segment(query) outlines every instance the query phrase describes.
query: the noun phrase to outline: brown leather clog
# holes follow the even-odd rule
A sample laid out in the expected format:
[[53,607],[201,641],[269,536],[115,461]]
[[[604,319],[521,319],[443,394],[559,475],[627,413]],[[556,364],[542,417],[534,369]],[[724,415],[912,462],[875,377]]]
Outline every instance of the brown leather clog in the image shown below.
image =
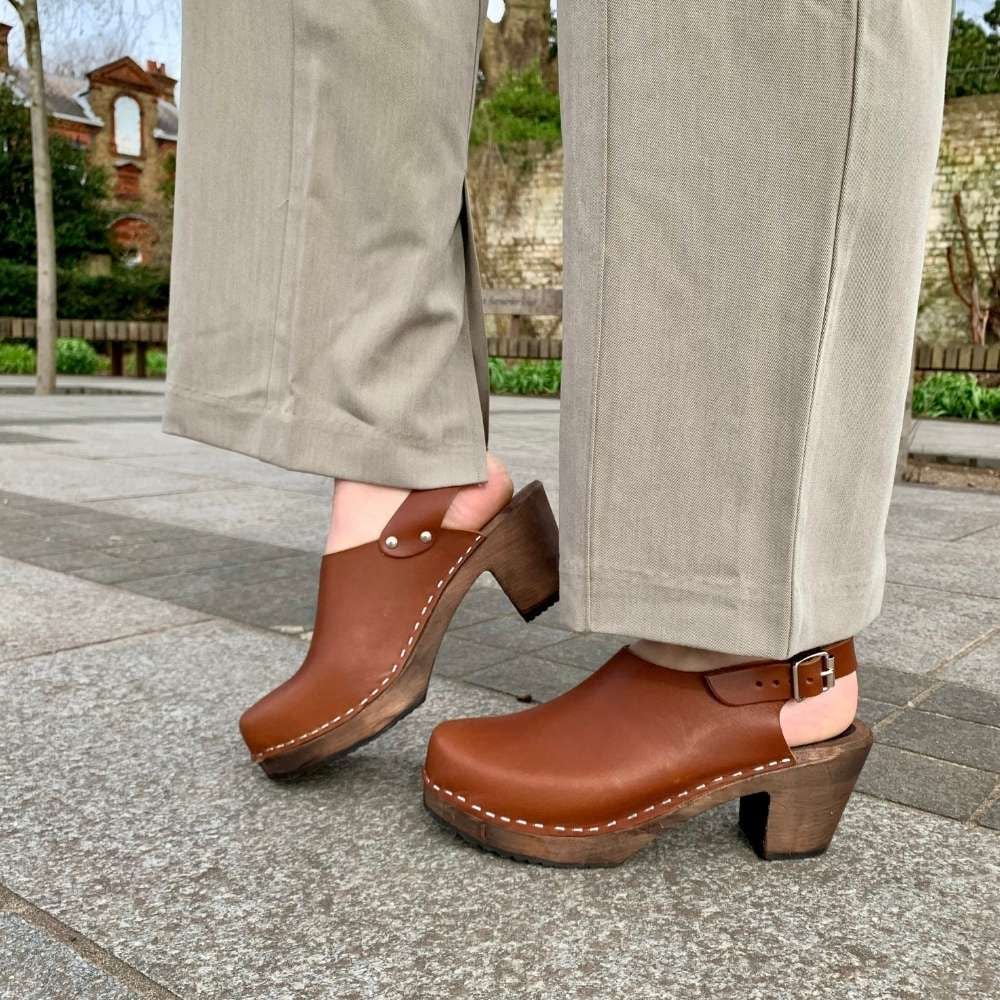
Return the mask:
[[872,743],[871,731],[858,721],[836,739],[790,750],[782,734],[778,713],[787,699],[820,696],[857,667],[852,639],[786,661],[757,662],[705,673],[676,671],[644,661],[624,648],[587,680],[548,703],[510,715],[444,722],[432,734],[425,765],[423,798],[429,811],[464,837],[482,847],[515,858],[559,865],[616,865],[646,846],[662,831],[722,802],[740,797],[740,825],[762,859],[818,855],[827,848]]
[[558,600],[558,530],[543,487],[537,480],[518,492],[507,506],[478,532],[444,529],[440,525],[459,487],[411,492],[375,541],[323,557],[315,625],[308,653],[297,673],[250,708],[240,720],[240,729],[253,757],[270,777],[293,777],[373,739],[422,703],[441,639],[455,609],[479,574],[490,570],[522,616],[529,621]]

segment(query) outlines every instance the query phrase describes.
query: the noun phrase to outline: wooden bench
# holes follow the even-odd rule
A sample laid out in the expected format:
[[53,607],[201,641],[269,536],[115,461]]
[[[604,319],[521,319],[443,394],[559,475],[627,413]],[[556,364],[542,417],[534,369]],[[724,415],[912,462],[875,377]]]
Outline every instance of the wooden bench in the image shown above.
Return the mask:
[[915,355],[915,370],[919,372],[929,372],[951,371],[955,372],[996,374],[1000,373],[1000,344],[987,346],[973,345],[945,347],[922,345],[917,348]]
[[522,316],[562,316],[562,288],[541,288],[537,289],[482,289],[484,312],[488,315],[505,315],[511,318],[508,336],[487,338],[488,355],[507,359],[562,359],[562,340],[558,338],[522,336],[520,332]]
[[[124,375],[124,351],[127,344],[135,345],[136,359],[136,377],[146,377],[146,352],[150,345],[167,345],[167,322],[159,321],[62,320],[58,320],[57,334],[58,338],[77,338],[92,342],[107,343],[110,349],[112,375]],[[36,323],[34,318],[0,317],[0,339],[34,339]]]

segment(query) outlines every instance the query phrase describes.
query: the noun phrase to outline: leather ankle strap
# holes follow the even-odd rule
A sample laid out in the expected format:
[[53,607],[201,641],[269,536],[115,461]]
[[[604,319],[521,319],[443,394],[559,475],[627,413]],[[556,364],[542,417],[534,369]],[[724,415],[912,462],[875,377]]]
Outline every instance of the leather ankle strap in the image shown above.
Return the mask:
[[397,558],[405,558],[425,551],[433,545],[445,515],[461,486],[450,486],[427,490],[413,490],[404,500],[380,534],[379,547],[384,554]]
[[786,701],[792,698],[798,701],[821,694],[833,687],[836,680],[848,675],[858,669],[853,640],[849,638],[834,644],[808,651],[788,660],[759,662],[725,668],[703,674],[706,685],[716,699],[727,705],[738,706],[767,702]]

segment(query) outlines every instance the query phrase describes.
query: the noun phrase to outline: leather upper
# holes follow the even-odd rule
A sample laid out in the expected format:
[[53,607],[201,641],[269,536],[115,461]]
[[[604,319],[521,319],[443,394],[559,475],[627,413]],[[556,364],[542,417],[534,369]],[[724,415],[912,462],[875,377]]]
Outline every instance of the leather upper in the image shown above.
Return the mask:
[[[778,721],[781,707],[788,696],[784,689],[769,682],[782,670],[789,675],[789,663],[760,663],[705,674],[677,671],[644,661],[625,648],[577,687],[549,702],[511,715],[444,722],[433,732],[424,769],[429,788],[476,816],[559,833],[578,833],[641,822],[712,786],[738,779],[746,771],[787,767],[794,762]],[[855,669],[852,643],[840,644],[839,675]],[[751,702],[736,706],[724,703],[712,690],[717,687],[726,695],[750,693]]]
[[[440,523],[457,488],[412,492],[383,531],[379,540],[324,556],[322,562],[314,630],[307,654],[298,672],[242,714],[240,731],[256,761],[282,752],[308,741],[351,718],[397,680],[453,569],[480,542],[479,533],[440,528]],[[394,532],[400,543],[396,549],[385,549],[385,539]],[[431,542],[420,542],[421,531],[431,531]]]

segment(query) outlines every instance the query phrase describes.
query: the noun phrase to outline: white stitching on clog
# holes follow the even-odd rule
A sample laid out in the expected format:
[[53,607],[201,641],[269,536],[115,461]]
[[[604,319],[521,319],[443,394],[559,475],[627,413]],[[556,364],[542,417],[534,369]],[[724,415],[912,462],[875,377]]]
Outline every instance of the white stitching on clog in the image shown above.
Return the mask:
[[[658,805],[667,806],[675,800],[697,792],[726,779],[727,775],[721,775],[706,782],[662,800]],[[490,818],[498,818],[505,823],[512,823],[511,817],[499,816],[477,804],[471,804],[471,809]],[[793,763],[793,758],[786,757],[753,768],[754,773],[770,768]],[[618,826],[619,822],[630,822],[640,817],[640,811],[634,811],[623,819],[604,823],[603,829],[610,829]],[[443,789],[432,781],[425,773],[423,781],[437,791],[441,791],[464,802],[464,798],[447,789]],[[521,818],[513,818],[516,825],[529,826],[538,829],[546,829],[546,824]],[[573,833],[598,832],[603,828],[599,825],[586,827],[576,826],[570,828]],[[640,810],[643,814],[653,812],[658,808],[655,803]],[[564,825],[553,824],[552,829],[558,832],[566,832],[568,828]],[[743,770],[731,773],[728,777],[735,778],[745,774]]]
[[[272,752],[293,746],[321,733],[350,716],[357,710],[365,706],[385,689],[392,677],[399,669],[401,664],[396,663],[381,681],[378,687],[356,705],[349,708],[334,718],[289,740],[271,746],[254,754],[253,759],[258,761]],[[475,540],[458,559],[448,572],[449,577],[462,561],[482,540],[484,536],[477,534]],[[398,655],[401,662],[405,660],[414,643],[414,637],[412,633]],[[422,617],[436,597],[433,593],[427,600],[427,604],[421,612]],[[422,623],[418,620],[414,626],[413,633],[418,633]],[[438,582],[438,588],[442,587],[444,583],[444,578]]]

